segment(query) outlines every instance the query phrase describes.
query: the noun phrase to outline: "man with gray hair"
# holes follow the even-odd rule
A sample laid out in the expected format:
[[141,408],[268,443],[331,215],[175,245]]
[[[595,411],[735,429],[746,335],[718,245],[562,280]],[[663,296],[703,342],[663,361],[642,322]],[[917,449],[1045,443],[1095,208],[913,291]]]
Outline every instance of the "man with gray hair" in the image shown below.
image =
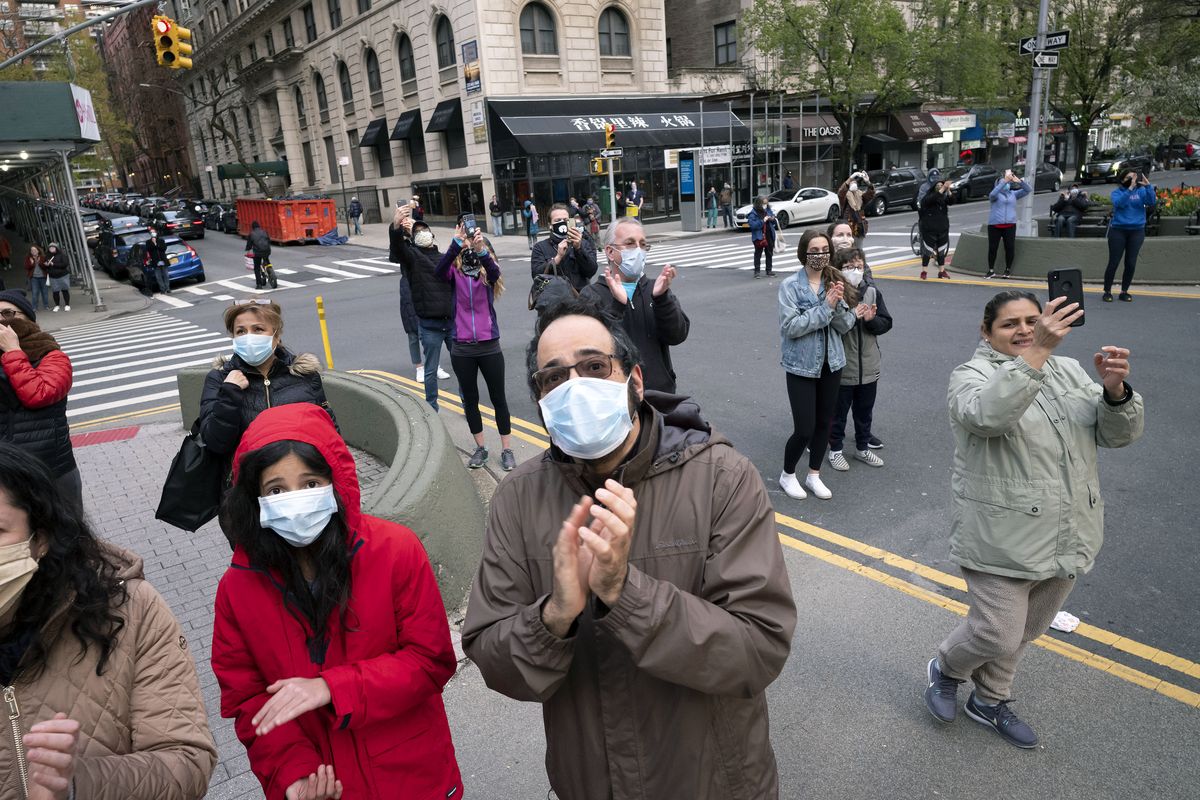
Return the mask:
[[594,303],[614,321],[619,321],[637,347],[642,359],[645,388],[674,395],[676,389],[676,377],[671,360],[669,347],[685,342],[690,329],[690,322],[670,287],[677,274],[676,268],[668,263],[653,282],[645,276],[645,263],[649,247],[642,224],[636,218],[624,217],[613,221],[604,232],[604,248],[608,261],[603,283],[598,281],[585,288],[579,296]]

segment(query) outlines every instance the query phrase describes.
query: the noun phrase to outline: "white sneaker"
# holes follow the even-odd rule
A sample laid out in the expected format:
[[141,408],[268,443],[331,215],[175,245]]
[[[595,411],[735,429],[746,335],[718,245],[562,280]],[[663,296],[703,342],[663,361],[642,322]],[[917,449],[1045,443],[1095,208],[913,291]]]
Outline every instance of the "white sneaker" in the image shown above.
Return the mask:
[[64,308],[64,310],[68,312],[71,311],[71,306],[69,305],[65,305]]
[[53,307],[52,312],[52,313],[56,313],[60,311],[60,306],[57,305]]
[[832,498],[832,493],[823,483],[820,478],[819,474],[808,473],[804,480],[804,486],[815,496],[820,499],[826,500]]
[[830,451],[828,455],[829,462],[834,470],[844,472],[849,470],[849,465],[842,451]]
[[424,383],[424,367],[417,367],[416,374],[416,381],[419,383]]
[[801,486],[794,473],[788,473],[784,472],[780,475],[779,482],[780,488],[789,496],[795,499],[806,499],[807,494]]
[[884,467],[884,461],[872,451],[868,450],[856,451],[855,455],[855,459],[863,462],[873,467]]
[[437,373],[439,380],[447,380],[452,376],[439,366]]

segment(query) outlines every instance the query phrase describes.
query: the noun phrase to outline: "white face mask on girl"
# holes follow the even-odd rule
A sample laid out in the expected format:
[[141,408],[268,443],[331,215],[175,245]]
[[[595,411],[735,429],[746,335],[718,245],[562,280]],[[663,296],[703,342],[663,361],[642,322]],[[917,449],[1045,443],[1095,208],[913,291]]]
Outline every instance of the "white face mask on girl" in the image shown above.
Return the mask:
[[274,531],[290,545],[298,548],[308,546],[321,535],[338,506],[332,484],[323,486],[260,497],[260,525]]

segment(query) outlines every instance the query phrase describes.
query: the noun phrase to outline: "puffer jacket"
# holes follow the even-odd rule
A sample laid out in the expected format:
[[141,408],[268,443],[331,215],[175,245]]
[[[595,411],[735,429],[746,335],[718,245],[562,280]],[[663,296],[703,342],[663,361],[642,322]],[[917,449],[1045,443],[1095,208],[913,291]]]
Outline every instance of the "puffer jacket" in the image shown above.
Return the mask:
[[1033,188],[1023,179],[1019,180],[1020,188],[1014,191],[1009,184],[1001,177],[996,182],[989,195],[990,204],[988,221],[988,225],[1014,225],[1017,221],[1017,201],[1031,193]]
[[252,228],[247,238],[248,246],[254,255],[263,256],[268,256],[271,252],[271,243],[269,235],[264,228]]
[[402,229],[393,227],[389,228],[389,261],[401,265],[402,274],[408,281],[414,306],[419,318],[435,320],[451,320],[453,312],[453,291],[450,285],[436,277],[436,266],[441,256],[435,247],[422,249],[417,247]]
[[1102,386],[1091,379],[1076,360],[1052,356],[1041,370],[1032,369],[1023,359],[1000,354],[981,341],[972,359],[952,372],[948,392],[949,414],[956,445],[952,477],[953,513],[950,544],[952,561],[969,569],[1019,579],[1073,578],[1090,571],[1103,540],[1103,508],[1097,469],[1097,447],[1124,447],[1142,435],[1144,418],[1142,397],[1127,387],[1128,399],[1115,405],[1105,400]]
[[[329,642],[322,653],[308,647],[308,630],[285,605],[282,577],[254,564],[240,546],[217,588],[211,664],[221,688],[221,715],[235,720],[235,728],[268,800],[283,800],[287,787],[326,764],[332,765],[348,800],[439,800],[462,797],[462,786],[441,693],[457,667],[445,610],[429,560],[416,534],[399,524],[362,514],[354,458],[321,410],[300,403],[267,411],[248,429],[235,458],[238,462],[249,452],[284,438],[303,441],[316,447],[333,470],[333,486],[341,504],[349,536],[351,596],[344,620],[335,612],[329,621]],[[325,679],[332,702],[258,737],[252,719],[271,696],[266,690],[273,682],[294,677]]]
[[875,304],[877,308],[875,318],[866,322],[856,317],[854,327],[842,336],[842,340],[846,363],[842,371],[840,384],[844,386],[864,385],[878,381],[881,373],[881,352],[877,338],[891,330],[893,321],[884,301],[883,294],[873,280],[864,278],[864,282],[858,287],[860,298],[868,285],[874,287],[876,292]]
[[[14,700],[4,707],[11,716],[14,704],[20,713],[16,723],[22,732],[60,712],[81,723],[75,780],[75,796],[95,800],[198,800],[204,797],[217,758],[193,661],[180,625],[163,599],[144,578],[141,557],[102,542],[106,556],[120,566],[119,577],[124,580],[129,599],[116,611],[125,622],[101,676],[96,675],[99,650],[91,646],[81,660],[79,640],[70,631],[69,602],[65,602],[46,628],[48,640],[54,641],[45,670],[24,682],[19,672],[13,684]],[[7,726],[0,736],[0,798],[22,798],[11,728]]]
[[490,688],[516,699],[542,703],[547,745],[546,764],[550,784],[559,797],[580,800],[683,798],[690,800],[767,800],[778,797],[777,767],[770,741],[765,689],[780,673],[788,655],[797,615],[768,497],[756,467],[702,420],[697,405],[681,397],[648,392],[640,410],[642,429],[635,451],[613,477],[636,493],[637,515],[630,546],[628,576],[618,604],[609,609],[592,596],[568,637],[559,640],[541,623],[541,608],[553,589],[553,549],[563,521],[579,497],[597,490],[582,465],[552,446],[541,458],[524,462],[499,485],[491,504],[482,561],[471,592],[462,641]]
[[606,282],[601,281],[588,285],[579,296],[594,303],[612,320],[620,322],[637,348],[642,364],[644,387],[649,390],[667,393],[675,393],[677,379],[670,353],[670,347],[685,343],[690,331],[690,321],[674,293],[669,289],[660,297],[653,297],[654,281],[643,275],[638,281],[632,300],[622,303],[615,299]]
[[3,373],[0,377],[0,440],[17,445],[46,464],[54,475],[59,477],[76,469],[66,412],[67,396],[73,384],[72,363],[63,350],[52,350],[33,363],[24,351],[14,350],[4,353],[0,358]]
[[53,255],[46,258],[43,263],[43,268],[50,278],[62,278],[69,275],[69,263],[65,254],[60,250]]
[[846,362],[842,336],[854,326],[857,317],[842,299],[834,310],[825,300],[826,292],[823,283],[818,295],[812,292],[805,271],[787,277],[781,284],[778,293],[782,353],[781,364],[787,372],[803,377],[818,378],[826,362],[832,372],[842,369]]
[[[294,403],[311,403],[322,407],[333,417],[333,412],[326,399],[320,374],[321,366],[316,356],[309,354],[294,355],[281,346],[277,349],[269,377],[265,379],[257,368],[247,365],[236,355],[218,356],[205,380],[201,396],[199,432],[204,443],[213,453],[227,457],[232,456],[246,428],[266,408]],[[242,371],[249,381],[249,387],[244,390],[224,380],[234,369]]]

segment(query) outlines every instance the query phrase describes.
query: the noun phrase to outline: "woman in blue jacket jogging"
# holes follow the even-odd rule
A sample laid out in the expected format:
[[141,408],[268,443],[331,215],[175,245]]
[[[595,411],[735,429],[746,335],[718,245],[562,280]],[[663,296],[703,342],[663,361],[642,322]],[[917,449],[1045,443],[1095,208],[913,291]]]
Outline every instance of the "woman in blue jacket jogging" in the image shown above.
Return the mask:
[[1002,278],[1010,277],[1015,254],[1016,228],[1017,217],[1016,202],[1032,192],[1031,186],[1023,179],[1019,178],[1010,170],[1006,170],[1002,178],[998,180],[989,195],[990,206],[988,224],[988,270],[985,278],[995,278],[994,264],[1000,242],[1003,241],[1005,252],[1005,270]]
[[1113,214],[1107,234],[1109,258],[1104,277],[1104,290],[1102,301],[1113,302],[1111,290],[1118,264],[1124,254],[1124,267],[1121,280],[1121,291],[1118,297],[1121,301],[1130,302],[1133,298],[1129,293],[1140,249],[1144,241],[1147,211],[1156,205],[1156,192],[1145,175],[1126,168],[1120,175],[1118,181],[1119,185],[1111,194]]

